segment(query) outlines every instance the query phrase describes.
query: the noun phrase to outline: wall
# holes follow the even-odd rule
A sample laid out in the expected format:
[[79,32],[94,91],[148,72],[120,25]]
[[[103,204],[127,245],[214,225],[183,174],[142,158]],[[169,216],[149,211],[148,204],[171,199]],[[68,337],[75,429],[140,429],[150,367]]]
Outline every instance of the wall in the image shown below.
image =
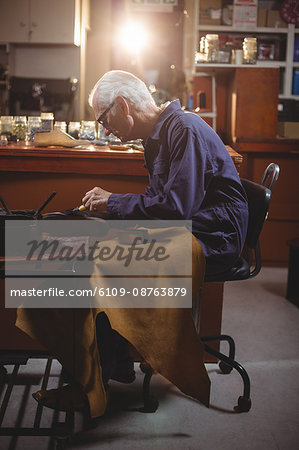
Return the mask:
[[93,110],[88,106],[88,95],[94,85],[101,76],[107,71],[111,69],[111,35],[112,13],[111,0],[90,0],[90,29],[87,33],[86,50],[86,70],[85,74],[86,78],[85,83],[85,94],[84,117],[87,119],[94,120]]
[[[10,50],[9,63],[10,63],[9,72],[11,76],[34,78],[53,78],[64,79],[74,77],[80,79],[80,48],[69,45],[57,45],[15,44],[10,46]],[[80,85],[79,87],[74,108],[74,120],[78,119],[80,115],[79,97],[80,93]]]
[[54,78],[65,78],[74,77],[79,78],[80,74],[80,48],[73,46],[64,46],[56,45],[50,46],[32,45],[15,45],[12,49],[12,63],[11,72],[14,76],[25,77]]
[[[122,16],[117,8],[117,2],[110,0],[89,0],[89,18],[90,28],[86,30],[81,30],[82,42],[86,41],[86,45],[79,48],[72,45],[58,45],[16,44],[10,46],[10,74],[16,76],[31,77],[62,78],[75,77],[79,79],[79,88],[75,106],[75,115],[74,120],[94,120],[93,110],[88,106],[88,95],[95,83],[105,72],[114,68],[112,58],[114,54],[114,59],[119,56],[123,64],[122,69],[126,70],[122,56],[122,49],[112,48],[112,40],[114,35],[113,28],[117,20],[122,22]],[[169,44],[169,52],[163,49],[162,61],[169,55],[171,48],[173,53],[172,62],[180,66],[182,40],[180,36],[181,26],[176,26],[176,22],[180,24],[180,12],[171,15],[164,12],[156,17],[155,22],[163,23],[165,28],[175,34],[176,41]],[[154,52],[149,61],[157,61],[158,55]],[[141,13],[147,20],[154,15]],[[83,5],[88,0],[82,0]],[[86,12],[83,7],[82,14]],[[164,43],[167,39],[161,39]]]
[[[110,45],[111,15],[110,0],[90,0],[90,31],[81,30],[83,46],[79,47],[72,45],[56,45],[18,44],[10,45],[9,70],[10,74],[14,76],[26,77],[53,78],[64,78],[75,77],[79,79],[79,86],[77,98],[75,102],[75,113],[74,120],[93,119],[93,114],[88,104],[88,94],[99,77],[111,68],[110,61]],[[81,83],[81,102],[80,99],[80,81]],[[84,43],[86,37],[86,44],[84,49]],[[87,14],[83,10],[82,14]]]
[[194,0],[185,0],[184,4],[186,13],[184,15],[183,43],[183,69],[188,79],[192,78],[192,73],[194,61],[193,49],[194,45],[195,25],[196,27],[195,20],[195,13]]

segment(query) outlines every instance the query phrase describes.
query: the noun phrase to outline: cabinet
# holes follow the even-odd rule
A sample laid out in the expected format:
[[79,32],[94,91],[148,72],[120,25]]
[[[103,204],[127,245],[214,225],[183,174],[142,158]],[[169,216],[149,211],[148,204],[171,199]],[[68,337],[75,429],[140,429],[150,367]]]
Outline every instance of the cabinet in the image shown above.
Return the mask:
[[237,152],[243,156],[243,161],[240,170],[240,176],[259,183],[265,169],[271,162],[277,163],[280,167],[280,174],[272,196],[268,218],[262,231],[260,241],[263,264],[270,266],[287,266],[289,258],[289,247],[286,243],[290,240],[299,237],[299,199],[298,195],[299,187],[299,179],[298,175],[299,167],[299,140],[280,139],[266,139],[262,140],[254,139],[238,139],[233,145]]
[[277,108],[279,88],[279,70],[276,68],[256,68],[246,69],[243,66],[235,69],[231,75],[227,84],[228,101],[226,114],[227,136],[229,142],[235,142],[238,138],[273,139],[277,136],[277,125],[278,119]]
[[19,43],[54,44],[71,44],[80,45],[80,22],[81,0],[51,0],[50,2],[47,0],[0,0],[0,14],[1,18],[0,37],[0,42]]
[[[234,35],[238,34],[256,36],[258,40],[267,35],[269,39],[278,39],[285,43],[285,51],[282,52],[284,60],[258,60],[255,67],[260,67],[264,68],[271,67],[276,67],[280,68],[281,79],[280,84],[280,98],[291,98],[299,100],[299,95],[293,95],[293,84],[294,70],[299,67],[299,62],[293,62],[294,54],[295,38],[299,36],[299,29],[292,24],[288,24],[288,26],[279,28],[273,27],[257,27],[248,29],[232,27],[234,26],[203,24],[200,20],[200,0],[187,0],[186,4],[192,14],[193,26],[193,33],[190,27],[191,13],[189,13],[189,23],[186,27],[185,41],[185,66],[189,66],[193,72],[200,71],[207,69],[217,69],[221,68],[232,67],[232,64],[208,63],[195,64],[194,54],[199,50],[199,44],[200,36],[204,34],[212,33],[228,35]],[[251,70],[250,65],[234,65],[234,67],[242,67]],[[193,38],[193,43],[190,37],[192,32]],[[186,60],[189,60],[187,65]]]

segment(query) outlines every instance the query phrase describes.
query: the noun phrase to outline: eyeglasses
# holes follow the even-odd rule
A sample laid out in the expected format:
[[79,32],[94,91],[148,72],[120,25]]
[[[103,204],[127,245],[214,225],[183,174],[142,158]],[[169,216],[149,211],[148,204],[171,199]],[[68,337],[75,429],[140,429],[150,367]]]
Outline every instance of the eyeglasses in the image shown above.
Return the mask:
[[107,109],[101,114],[97,120],[97,122],[106,128],[106,116],[107,114],[113,106],[114,104],[114,100]]

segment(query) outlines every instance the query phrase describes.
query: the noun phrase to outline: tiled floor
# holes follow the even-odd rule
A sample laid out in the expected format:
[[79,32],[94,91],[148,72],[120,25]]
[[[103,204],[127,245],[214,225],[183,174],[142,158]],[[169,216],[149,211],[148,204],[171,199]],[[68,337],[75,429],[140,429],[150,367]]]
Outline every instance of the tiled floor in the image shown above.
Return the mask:
[[[141,387],[143,377],[137,366],[137,380],[131,385],[112,384],[110,405],[106,415],[100,419],[94,429],[74,434],[67,448],[81,450],[107,450],[144,449],[183,450],[299,450],[299,309],[285,299],[287,270],[276,268],[264,268],[257,279],[226,284],[223,317],[223,332],[234,335],[237,345],[237,358],[246,368],[251,378],[252,390],[252,408],[249,413],[238,414],[233,411],[242,389],[240,375],[234,371],[229,375],[222,375],[215,364],[207,365],[212,384],[211,405],[209,409],[182,394],[166,380],[157,375],[152,378],[152,390],[159,399],[160,404],[156,413],[150,414],[127,410],[141,405]],[[39,388],[45,361],[31,360],[27,366],[21,367],[17,385],[13,391],[12,398],[2,426],[32,426],[36,404],[30,394]],[[53,440],[46,437],[0,437],[0,450],[48,450],[56,448]],[[60,365],[54,361],[50,384],[51,388],[57,386],[59,379]],[[42,418],[42,426],[50,426],[54,411],[46,410]],[[76,417],[76,430],[81,428],[81,417]]]

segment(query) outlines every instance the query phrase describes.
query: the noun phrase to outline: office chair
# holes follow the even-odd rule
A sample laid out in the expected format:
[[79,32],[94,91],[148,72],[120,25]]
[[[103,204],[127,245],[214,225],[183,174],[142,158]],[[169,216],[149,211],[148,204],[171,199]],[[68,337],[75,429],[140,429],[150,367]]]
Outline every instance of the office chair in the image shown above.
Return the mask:
[[271,191],[272,192],[277,181],[279,175],[280,169],[278,165],[274,163],[270,163],[267,168],[266,168],[262,178],[261,183],[264,186],[268,187]]
[[[247,195],[249,210],[249,220],[247,234],[243,251],[240,257],[231,269],[221,275],[211,276],[206,276],[205,281],[210,282],[220,282],[244,280],[257,276],[261,269],[261,255],[259,241],[259,237],[268,214],[272,191],[279,175],[279,165],[272,163],[266,168],[260,184],[244,179],[240,179]],[[239,397],[237,407],[234,409],[239,412],[247,412],[251,409],[250,388],[250,379],[244,367],[235,360],[235,344],[233,338],[227,335],[219,335],[221,336],[201,337],[206,352],[214,356],[220,361],[219,366],[222,372],[226,374],[230,373],[234,367],[239,372],[242,378],[244,387],[243,395]],[[227,341],[229,345],[229,355],[227,356],[220,352],[210,347],[207,343],[216,341]]]

